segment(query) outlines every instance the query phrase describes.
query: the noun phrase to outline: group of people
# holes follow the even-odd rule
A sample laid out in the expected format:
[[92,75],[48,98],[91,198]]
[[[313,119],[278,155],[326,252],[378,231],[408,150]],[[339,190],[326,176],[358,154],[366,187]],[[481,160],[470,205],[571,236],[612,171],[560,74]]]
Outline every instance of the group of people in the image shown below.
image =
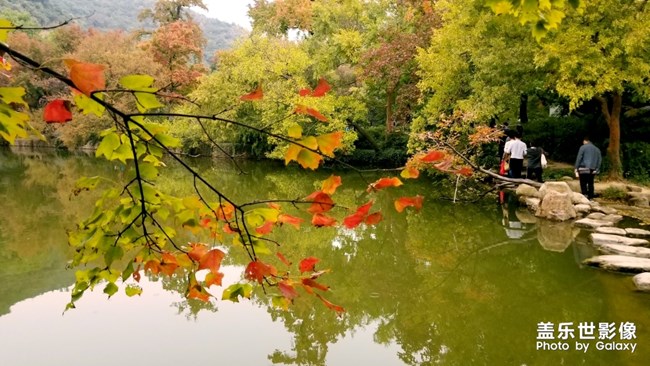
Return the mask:
[[[505,175],[511,178],[521,178],[522,174],[524,158],[527,158],[527,167],[526,178],[543,183],[543,170],[546,166],[546,159],[544,149],[531,145],[530,149],[521,139],[521,130],[506,130],[507,138],[503,147],[500,174]],[[595,175],[599,173],[602,161],[601,152],[586,136],[583,140],[583,144],[580,148],[574,166],[574,171],[576,176],[580,181],[581,193],[589,199],[594,198],[594,181]]]
[[506,175],[512,178],[521,178],[522,174],[524,158],[527,158],[527,169],[526,176],[528,179],[535,180],[539,182],[543,182],[543,169],[546,165],[546,160],[543,149],[535,146],[531,144],[530,149],[521,139],[521,131],[506,130],[507,138],[504,145],[501,163],[501,174]]

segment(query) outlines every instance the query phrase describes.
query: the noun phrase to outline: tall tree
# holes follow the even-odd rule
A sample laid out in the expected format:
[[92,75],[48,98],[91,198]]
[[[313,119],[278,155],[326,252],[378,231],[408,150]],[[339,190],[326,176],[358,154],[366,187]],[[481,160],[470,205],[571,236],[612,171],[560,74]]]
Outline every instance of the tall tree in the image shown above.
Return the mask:
[[139,14],[139,20],[150,19],[159,24],[166,24],[178,21],[184,21],[191,20],[191,16],[189,12],[190,7],[199,7],[206,10],[208,9],[202,0],[158,0],[152,9],[145,9]]
[[569,98],[571,109],[575,109],[586,101],[595,100],[599,103],[602,114],[609,128],[609,139],[607,151],[609,166],[609,179],[622,179],[622,164],[620,148],[621,127],[621,109],[628,90],[635,92],[636,98],[646,100],[650,98],[650,88],[648,84],[648,76],[650,72],[650,8],[645,1],[615,0],[591,0],[586,3],[584,14],[572,14],[566,18],[559,30],[548,35],[541,43],[542,47],[536,58],[537,65],[551,68],[550,83],[560,94]]
[[192,19],[188,9],[193,6],[199,7],[208,10],[202,0],[158,0],[152,9],[146,9],[141,12],[140,19],[151,19],[160,26],[155,30],[144,47],[151,51],[155,59],[166,71],[166,77],[171,90],[184,92],[191,90],[200,76],[206,73],[207,69],[203,63],[203,52],[206,42],[201,29]]
[[[435,10],[442,17],[443,25],[432,36],[429,47],[420,51],[417,58],[420,69],[419,74],[422,79],[419,85],[424,97],[424,106],[420,116],[416,120],[412,127],[413,137],[426,130],[455,112],[463,114],[468,122],[481,122],[487,124],[488,120],[495,118],[506,120],[519,118],[523,95],[534,94],[544,86],[545,70],[534,65],[533,60],[538,47],[527,29],[519,25],[511,18],[503,16],[495,16],[493,12],[486,8],[482,1],[470,0],[453,1],[443,0],[435,3]],[[417,139],[412,137],[412,145]]]

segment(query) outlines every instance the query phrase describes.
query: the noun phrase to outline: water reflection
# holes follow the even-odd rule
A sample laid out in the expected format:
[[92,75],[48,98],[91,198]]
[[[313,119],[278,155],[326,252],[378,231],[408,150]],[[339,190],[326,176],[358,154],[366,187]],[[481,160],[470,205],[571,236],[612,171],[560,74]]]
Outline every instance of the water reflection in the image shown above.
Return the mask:
[[[41,364],[147,364],[174,365],[191,363],[247,365],[276,364],[305,365],[405,364],[410,365],[601,364],[638,364],[649,357],[650,322],[646,317],[650,299],[629,289],[628,278],[599,272],[579,267],[580,258],[589,254],[582,235],[569,226],[540,221],[509,205],[504,209],[491,203],[465,205],[436,201],[425,180],[378,194],[376,204],[386,216],[381,225],[351,230],[328,228],[308,228],[300,232],[287,228],[277,235],[284,254],[296,259],[312,254],[333,271],[322,280],[333,287],[329,299],[346,307],[347,313],[341,319],[312,298],[300,296],[289,311],[277,310],[259,290],[253,301],[236,304],[217,302],[209,304],[181,299],[186,287],[184,276],[148,280],[142,297],[128,300],[123,294],[107,302],[99,290],[79,301],[79,309],[60,316],[69,295],[65,292],[73,281],[72,273],[64,269],[68,255],[64,231],[90,209],[82,204],[93,199],[69,200],[73,183],[79,175],[116,174],[112,165],[81,157],[1,155],[0,160],[0,220],[0,343],[0,363],[15,366]],[[535,351],[537,322],[635,321],[639,346],[634,354],[591,350],[587,353]],[[217,181],[234,199],[302,197],[314,190],[314,180],[325,179],[331,172],[317,172],[316,177],[300,170],[284,170],[261,164],[247,164],[245,177],[219,163],[196,160],[193,166]],[[354,207],[368,200],[357,192],[365,185],[357,176],[349,175],[337,195],[344,206]],[[422,213],[395,214],[392,204],[393,198],[429,192]],[[225,283],[237,282],[247,257],[233,249],[227,258]],[[191,193],[192,187],[184,184],[182,172],[171,167],[171,178],[159,183],[162,188],[179,193]],[[119,350],[105,352],[108,339],[121,341]],[[29,352],[26,345],[44,347],[44,353]]]

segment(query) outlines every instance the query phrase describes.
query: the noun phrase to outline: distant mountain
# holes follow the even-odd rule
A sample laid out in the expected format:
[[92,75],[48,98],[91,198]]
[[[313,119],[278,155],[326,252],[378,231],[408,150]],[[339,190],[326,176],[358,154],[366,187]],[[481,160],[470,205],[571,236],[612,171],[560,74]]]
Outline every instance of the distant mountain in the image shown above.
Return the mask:
[[[141,10],[152,7],[155,0],[0,0],[0,15],[7,11],[27,12],[41,25],[53,25],[74,17],[85,17],[75,21],[84,27],[91,27],[103,30],[112,30],[119,29],[128,31],[144,28],[152,28],[152,24],[138,21],[137,17]],[[207,43],[205,54],[208,60],[216,50],[229,48],[236,39],[247,33],[245,29],[232,23],[228,23],[193,12],[192,17],[202,27]]]

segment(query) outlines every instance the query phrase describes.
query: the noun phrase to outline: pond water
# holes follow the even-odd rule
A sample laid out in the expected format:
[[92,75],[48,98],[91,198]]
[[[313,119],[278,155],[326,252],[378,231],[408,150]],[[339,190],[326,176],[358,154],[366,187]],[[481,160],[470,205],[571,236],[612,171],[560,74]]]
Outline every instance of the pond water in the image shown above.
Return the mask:
[[[100,288],[83,296],[76,308],[62,315],[75,274],[65,266],[70,257],[65,233],[92,208],[93,193],[78,197],[70,195],[77,177],[103,174],[118,178],[125,173],[118,166],[83,156],[62,156],[50,153],[13,153],[0,150],[0,364],[6,366],[59,365],[338,365],[526,365],[577,364],[640,365],[650,360],[650,295],[634,292],[630,277],[584,268],[579,262],[593,253],[584,234],[566,225],[537,222],[510,206],[501,206],[489,199],[477,204],[452,203],[437,197],[436,186],[424,179],[378,194],[376,200],[386,219],[379,225],[352,230],[329,228],[283,229],[280,237],[283,253],[296,259],[311,255],[321,258],[320,264],[333,270],[322,279],[333,288],[327,298],[347,309],[341,318],[311,296],[300,296],[288,312],[274,308],[259,290],[252,299],[236,303],[215,300],[207,304],[183,299],[182,278],[143,278],[144,294],[130,299],[120,292],[108,301]],[[325,179],[332,171],[310,173],[269,163],[245,163],[243,176],[226,161],[194,160],[190,163],[238,201],[271,198],[301,198],[314,191],[316,181]],[[539,322],[572,323],[575,338],[566,340],[570,350],[537,350]],[[342,174],[344,184],[335,195],[344,206],[354,207],[367,201],[364,181],[356,174]],[[636,350],[597,350],[599,323],[616,323],[616,335],[610,342],[636,343]],[[425,208],[418,214],[411,212],[397,214],[392,207],[393,199],[418,193],[425,195]],[[238,282],[247,257],[232,250],[224,262],[224,284]],[[170,163],[168,174],[158,185],[173,191],[191,193],[190,183],[181,170]],[[595,340],[581,339],[577,326],[580,322],[595,323]],[[620,340],[619,324],[628,322],[636,326],[636,339]],[[586,352],[576,350],[575,341],[590,344]],[[220,289],[210,291],[220,296]]]

